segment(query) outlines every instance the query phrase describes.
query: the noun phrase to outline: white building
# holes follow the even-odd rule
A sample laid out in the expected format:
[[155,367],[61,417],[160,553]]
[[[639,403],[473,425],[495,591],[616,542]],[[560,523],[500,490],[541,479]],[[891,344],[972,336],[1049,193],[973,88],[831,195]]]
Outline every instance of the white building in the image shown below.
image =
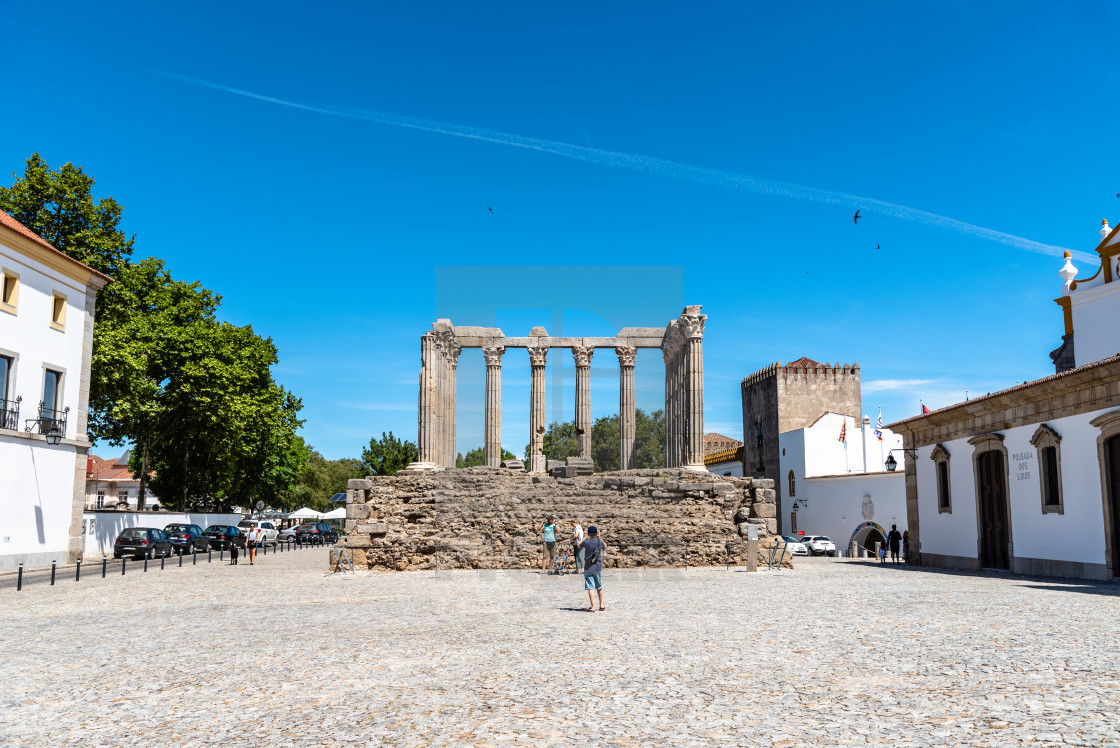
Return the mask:
[[129,466],[131,453],[127,450],[118,458],[104,461],[95,455],[90,455],[87,460],[85,483],[85,506],[86,510],[113,509],[143,511],[156,511],[160,509],[160,501],[146,486],[144,507],[137,507],[140,484],[138,476],[134,475]]
[[892,524],[897,524],[900,533],[906,530],[905,473],[888,471],[888,457],[902,463],[902,437],[885,428],[880,441],[867,415],[861,424],[853,417],[830,412],[822,415],[808,427],[780,434],[778,438],[779,461],[783,485],[780,494],[781,510],[787,535],[827,535],[836,545],[838,552],[848,556],[853,542],[862,549],[873,549],[875,543],[883,543]]
[[907,460],[907,514],[915,560],[934,566],[969,569],[996,568],[1022,573],[1113,580],[1120,572],[1120,355],[1120,237],[1105,224],[1099,246],[1100,266],[1086,281],[1075,281],[1078,271],[1067,258],[1059,274],[1064,284],[1057,302],[1064,312],[1063,346],[1050,355],[1060,373],[892,424],[916,459]]
[[95,296],[110,278],[66,256],[4,212],[0,211],[0,486],[0,568],[74,561],[82,552],[82,515],[88,442],[86,433]]

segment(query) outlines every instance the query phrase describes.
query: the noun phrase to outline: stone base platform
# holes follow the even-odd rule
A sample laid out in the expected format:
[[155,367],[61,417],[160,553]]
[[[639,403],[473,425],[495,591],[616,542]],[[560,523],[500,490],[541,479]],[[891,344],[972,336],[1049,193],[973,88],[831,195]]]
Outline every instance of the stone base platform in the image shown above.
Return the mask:
[[[350,550],[356,568],[394,570],[453,569],[539,569],[542,549],[537,528],[547,515],[555,515],[561,538],[567,537],[573,518],[586,528],[595,524],[608,547],[608,568],[704,566],[746,562],[748,526],[757,526],[762,550],[774,544],[776,528],[775,493],[772,480],[720,476],[677,468],[632,470],[568,478],[481,467],[369,477],[348,482],[347,518],[340,546]],[[337,554],[331,553],[331,568],[337,568]],[[761,550],[757,559],[765,565]]]

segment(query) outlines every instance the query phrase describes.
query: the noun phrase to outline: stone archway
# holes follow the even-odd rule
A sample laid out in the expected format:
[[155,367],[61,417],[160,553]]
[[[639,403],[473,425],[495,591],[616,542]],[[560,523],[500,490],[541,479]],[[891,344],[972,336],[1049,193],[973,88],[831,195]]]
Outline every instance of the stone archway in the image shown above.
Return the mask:
[[849,549],[852,542],[856,543],[858,547],[866,551],[869,557],[874,557],[875,548],[875,544],[885,545],[886,541],[886,530],[878,524],[872,521],[868,521],[859,525],[853,532],[849,541]]

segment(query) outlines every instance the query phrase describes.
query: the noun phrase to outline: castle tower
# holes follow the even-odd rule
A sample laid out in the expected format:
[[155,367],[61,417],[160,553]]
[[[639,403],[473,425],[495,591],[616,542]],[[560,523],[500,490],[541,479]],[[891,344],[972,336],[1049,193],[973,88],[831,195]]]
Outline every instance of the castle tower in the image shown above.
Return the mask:
[[[861,411],[860,369],[858,363],[838,365],[823,364],[804,357],[783,366],[777,362],[744,378],[741,385],[744,444],[743,475],[757,475],[774,480],[780,503],[784,488],[779,472],[780,459],[777,435],[809,426],[824,414],[830,412],[859,418]],[[782,519],[779,514],[779,532],[782,532]]]

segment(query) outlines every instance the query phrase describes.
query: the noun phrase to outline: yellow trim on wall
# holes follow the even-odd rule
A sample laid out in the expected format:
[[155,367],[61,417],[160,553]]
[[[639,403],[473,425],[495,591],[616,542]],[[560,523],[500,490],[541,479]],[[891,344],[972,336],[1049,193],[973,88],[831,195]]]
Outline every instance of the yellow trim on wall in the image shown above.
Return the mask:
[[1054,300],[1063,310],[1065,332],[1066,336],[1073,333],[1073,327],[1071,301],[1070,297],[1066,296]]
[[52,291],[50,328],[56,330],[61,331],[65,330],[67,299],[66,295],[56,291]]
[[0,240],[6,246],[25,256],[42,264],[80,283],[84,288],[92,284],[98,290],[110,281],[77,262],[49,250],[34,242],[20,234],[9,229],[5,226],[0,226]]
[[0,273],[0,310],[14,314],[18,314],[18,302],[19,296],[20,278],[19,274],[4,267]]

